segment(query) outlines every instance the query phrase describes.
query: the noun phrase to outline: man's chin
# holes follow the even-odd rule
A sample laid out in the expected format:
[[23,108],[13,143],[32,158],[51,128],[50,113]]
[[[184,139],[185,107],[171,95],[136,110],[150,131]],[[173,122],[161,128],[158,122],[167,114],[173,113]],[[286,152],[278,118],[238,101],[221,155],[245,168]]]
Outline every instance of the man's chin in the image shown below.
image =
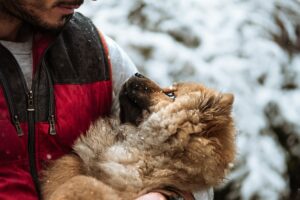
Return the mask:
[[73,15],[69,15],[62,17],[62,19],[58,22],[42,22],[34,23],[33,25],[34,29],[35,29],[42,32],[55,33],[59,32],[62,29],[72,16]]

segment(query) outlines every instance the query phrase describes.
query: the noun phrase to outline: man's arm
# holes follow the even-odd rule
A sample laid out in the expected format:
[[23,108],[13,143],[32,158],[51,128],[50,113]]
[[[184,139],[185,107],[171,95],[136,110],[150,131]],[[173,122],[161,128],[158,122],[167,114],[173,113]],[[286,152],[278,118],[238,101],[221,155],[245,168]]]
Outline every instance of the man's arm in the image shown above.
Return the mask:
[[119,104],[118,97],[121,89],[124,82],[138,71],[136,67],[129,57],[128,56],[120,47],[117,43],[107,36],[104,36],[108,49],[111,63],[112,67],[112,71],[113,91],[113,99],[112,110],[112,114],[118,116],[119,112]]

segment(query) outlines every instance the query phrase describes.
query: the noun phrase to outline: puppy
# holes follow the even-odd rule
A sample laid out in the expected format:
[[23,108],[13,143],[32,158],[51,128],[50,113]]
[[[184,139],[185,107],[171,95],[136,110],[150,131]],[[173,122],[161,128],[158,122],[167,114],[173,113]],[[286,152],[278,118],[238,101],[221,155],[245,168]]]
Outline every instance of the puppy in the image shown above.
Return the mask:
[[224,94],[195,83],[184,83],[174,84],[170,89],[162,89],[155,83],[141,75],[137,74],[128,80],[124,85],[120,94],[120,119],[112,118],[101,118],[94,123],[85,134],[80,137],[74,144],[75,154],[65,156],[57,160],[44,174],[42,191],[44,199],[48,200],[91,199],[114,200],[132,200],[145,193],[165,188],[176,188],[186,191],[196,191],[203,190],[221,183],[235,157],[235,130],[231,112],[234,99],[232,94]]

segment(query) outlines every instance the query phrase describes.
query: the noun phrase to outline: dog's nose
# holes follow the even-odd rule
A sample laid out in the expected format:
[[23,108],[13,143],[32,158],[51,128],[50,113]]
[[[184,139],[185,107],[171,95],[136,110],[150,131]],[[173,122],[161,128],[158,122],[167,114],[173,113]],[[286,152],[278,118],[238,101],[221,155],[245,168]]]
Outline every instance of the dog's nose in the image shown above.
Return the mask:
[[143,75],[139,73],[135,73],[135,76],[139,78],[145,78],[145,76],[143,76]]

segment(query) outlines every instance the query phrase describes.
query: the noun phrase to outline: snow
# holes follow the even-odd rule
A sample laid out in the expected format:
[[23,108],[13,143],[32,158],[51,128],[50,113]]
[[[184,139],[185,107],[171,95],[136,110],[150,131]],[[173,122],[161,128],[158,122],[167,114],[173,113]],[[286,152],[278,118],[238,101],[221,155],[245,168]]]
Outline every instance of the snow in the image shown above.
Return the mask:
[[47,154],[46,157],[49,161],[50,160],[52,159],[52,155],[51,154]]
[[[285,44],[290,47],[298,42],[300,48],[300,40],[295,30],[300,20],[300,4],[295,0],[262,0],[166,0],[162,1],[152,0],[110,0],[108,1],[87,1],[80,11],[92,18],[94,22],[101,30],[114,39],[129,55],[141,71],[164,86],[180,81],[191,81],[200,82],[224,92],[231,92],[235,94],[234,115],[238,132],[237,138],[238,158],[227,184],[234,182],[238,188],[231,188],[231,193],[244,199],[250,199],[256,197],[260,199],[281,199],[288,196],[290,192],[287,161],[291,158],[286,149],[290,148],[294,156],[300,157],[299,139],[300,135],[300,90],[300,51],[290,52],[274,40],[275,36],[281,36],[283,33],[276,17],[281,23],[291,44]],[[285,147],[280,143],[278,134],[274,131],[273,126],[280,126],[290,134],[288,142],[291,147]],[[292,89],[285,85],[295,85]]]

